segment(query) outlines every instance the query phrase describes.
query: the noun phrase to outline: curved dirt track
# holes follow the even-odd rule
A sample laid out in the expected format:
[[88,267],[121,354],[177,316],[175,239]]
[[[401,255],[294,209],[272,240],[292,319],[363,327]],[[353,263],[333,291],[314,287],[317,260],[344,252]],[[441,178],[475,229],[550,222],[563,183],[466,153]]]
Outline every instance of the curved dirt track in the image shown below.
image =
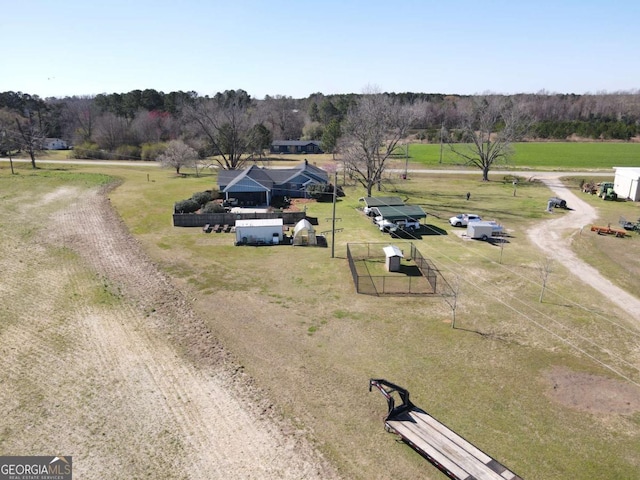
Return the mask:
[[530,229],[528,233],[530,240],[550,257],[563,264],[582,281],[600,292],[628,314],[631,319],[638,322],[637,314],[640,310],[640,300],[614,284],[599,273],[597,269],[587,264],[577,257],[571,249],[571,242],[574,234],[579,234],[582,228],[591,224],[598,217],[595,209],[582,200],[563,185],[560,179],[560,175],[547,174],[538,176],[557,196],[566,200],[571,209],[567,214],[560,217],[542,222]]
[[[311,445],[306,435],[279,418],[200,320],[194,315],[187,300],[148,259],[117,216],[103,193],[82,191],[81,201],[56,212],[49,220],[44,236],[25,249],[24,257],[6,265],[5,275],[23,276],[23,282],[33,282],[30,294],[19,296],[12,285],[0,283],[0,290],[28,303],[3,303],[14,317],[1,332],[0,364],[15,392],[0,392],[0,412],[6,420],[4,435],[0,440],[3,450],[28,454],[61,454],[74,456],[74,471],[78,478],[285,479],[338,479],[336,472]],[[78,192],[59,190],[43,201],[54,201]],[[35,275],[24,263],[38,264]],[[21,429],[32,432],[20,435],[10,433]],[[29,345],[26,350],[12,347],[16,345]]]

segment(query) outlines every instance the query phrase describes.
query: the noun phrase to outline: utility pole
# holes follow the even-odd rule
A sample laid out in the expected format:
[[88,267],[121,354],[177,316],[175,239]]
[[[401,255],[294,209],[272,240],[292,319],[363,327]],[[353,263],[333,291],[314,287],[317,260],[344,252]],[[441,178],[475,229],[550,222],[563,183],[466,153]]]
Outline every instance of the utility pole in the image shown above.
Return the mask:
[[409,145],[407,142],[406,146],[405,159],[405,168],[404,177],[405,181],[407,179],[408,171],[409,151]]
[[442,164],[443,148],[443,124],[441,124],[440,135],[440,154],[439,163]]
[[331,254],[331,258],[335,258],[335,233],[336,211],[337,185],[337,174],[338,176],[337,169],[334,174],[333,202],[332,226],[332,241]]

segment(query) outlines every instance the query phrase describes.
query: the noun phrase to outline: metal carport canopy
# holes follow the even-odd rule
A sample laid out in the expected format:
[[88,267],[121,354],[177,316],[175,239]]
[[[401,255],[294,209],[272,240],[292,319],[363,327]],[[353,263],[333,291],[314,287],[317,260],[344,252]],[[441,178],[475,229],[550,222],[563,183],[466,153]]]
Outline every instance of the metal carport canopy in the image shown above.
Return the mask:
[[403,206],[380,206],[376,207],[382,217],[390,221],[394,221],[406,219],[408,218],[417,220],[428,217],[427,215],[421,207],[417,205],[405,205]]

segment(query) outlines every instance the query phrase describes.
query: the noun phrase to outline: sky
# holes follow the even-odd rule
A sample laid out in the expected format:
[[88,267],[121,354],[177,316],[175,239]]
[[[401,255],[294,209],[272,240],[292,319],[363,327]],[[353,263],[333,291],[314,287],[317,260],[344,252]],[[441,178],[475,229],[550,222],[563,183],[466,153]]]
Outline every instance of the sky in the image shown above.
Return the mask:
[[243,89],[256,99],[278,95],[304,98],[313,93],[414,92],[470,95],[490,92],[501,94],[530,93],[614,93],[640,90],[640,1],[636,0],[282,0],[108,0],[101,2],[82,0],[3,0],[0,28],[3,40],[0,50],[0,89],[46,97],[85,96],[153,89],[167,93],[174,91],[194,91],[203,96],[231,89]]

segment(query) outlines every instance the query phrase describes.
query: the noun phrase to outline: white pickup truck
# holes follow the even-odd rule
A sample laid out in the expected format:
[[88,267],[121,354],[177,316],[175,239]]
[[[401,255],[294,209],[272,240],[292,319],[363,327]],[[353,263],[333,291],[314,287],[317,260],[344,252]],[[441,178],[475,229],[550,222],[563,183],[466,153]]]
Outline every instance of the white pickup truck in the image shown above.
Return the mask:
[[393,231],[397,229],[397,225],[394,223],[386,219],[381,216],[376,216],[375,219],[375,223],[382,232],[389,232]]
[[398,220],[395,222],[388,220],[381,216],[377,216],[375,219],[375,223],[381,231],[386,232],[394,232],[397,230],[402,230],[411,231],[420,229],[420,225],[419,221],[415,220],[409,219]]

